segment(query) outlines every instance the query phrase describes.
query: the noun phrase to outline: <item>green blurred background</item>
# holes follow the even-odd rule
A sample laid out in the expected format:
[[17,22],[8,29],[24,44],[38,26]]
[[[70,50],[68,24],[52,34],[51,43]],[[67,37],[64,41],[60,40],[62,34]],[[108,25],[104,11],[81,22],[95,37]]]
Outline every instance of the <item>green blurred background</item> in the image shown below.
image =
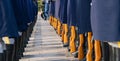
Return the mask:
[[41,11],[43,7],[42,2],[42,0],[38,0],[38,10]]

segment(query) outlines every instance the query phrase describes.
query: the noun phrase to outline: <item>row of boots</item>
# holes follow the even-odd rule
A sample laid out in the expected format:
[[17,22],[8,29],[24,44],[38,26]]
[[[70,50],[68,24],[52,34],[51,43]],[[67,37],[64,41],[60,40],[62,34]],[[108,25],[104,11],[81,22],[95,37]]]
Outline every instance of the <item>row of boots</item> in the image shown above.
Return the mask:
[[64,24],[60,23],[60,21],[54,17],[52,16],[51,15],[49,21],[51,26],[52,25],[53,27],[56,31],[59,36],[60,34],[63,43],[63,47],[67,47],[69,52],[73,54],[75,58],[78,58],[78,60],[85,61],[120,61],[120,53],[119,55],[120,48],[117,48],[112,46],[107,43],[109,42],[101,42],[98,40],[94,40],[92,34],[92,32],[90,32],[83,34],[78,34],[77,31],[78,29],[74,26],[69,27],[67,24]]

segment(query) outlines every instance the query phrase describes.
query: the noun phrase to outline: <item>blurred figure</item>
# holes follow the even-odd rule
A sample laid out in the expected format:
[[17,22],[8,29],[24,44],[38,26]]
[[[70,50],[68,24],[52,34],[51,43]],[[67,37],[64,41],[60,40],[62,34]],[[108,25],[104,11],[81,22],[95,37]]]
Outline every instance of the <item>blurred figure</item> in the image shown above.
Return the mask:
[[43,0],[43,12],[41,13],[41,17],[45,20],[47,20],[49,17],[48,13],[49,11],[49,0]]

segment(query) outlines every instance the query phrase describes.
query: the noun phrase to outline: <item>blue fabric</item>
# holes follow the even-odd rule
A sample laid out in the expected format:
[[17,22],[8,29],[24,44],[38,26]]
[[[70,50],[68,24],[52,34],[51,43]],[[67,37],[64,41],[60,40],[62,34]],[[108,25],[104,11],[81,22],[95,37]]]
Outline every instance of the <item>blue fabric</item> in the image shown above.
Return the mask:
[[67,24],[70,26],[76,26],[76,0],[68,0],[68,3],[67,7],[68,5],[67,10]]
[[27,30],[28,24],[27,26],[27,22],[26,19],[27,21],[26,16],[27,16],[25,10],[25,5],[24,7],[25,3],[24,0],[14,0],[16,1],[12,0],[13,8],[14,8],[14,12],[16,17],[18,28],[18,30],[22,32],[26,30]]
[[58,20],[59,18],[59,14],[60,4],[60,0],[56,0],[55,5],[55,16]]
[[36,17],[38,13],[38,4],[37,0],[34,0],[34,11]]
[[68,0],[60,0],[60,11],[62,12],[59,12],[60,20],[62,23],[67,24],[67,6]]
[[34,0],[25,0],[27,4],[26,8],[27,6],[26,12],[28,13],[26,13],[28,17],[27,20],[29,21],[27,23],[33,22],[35,18],[34,7],[35,7],[33,1]]
[[46,3],[49,3],[49,0],[42,0]]
[[28,23],[34,22],[32,21],[35,19],[35,15],[38,14],[34,12],[36,11],[37,13],[37,7],[35,11],[34,7],[35,8],[34,2],[33,4],[33,0],[14,0],[16,1],[12,0],[11,0],[13,5],[12,5],[14,9],[14,12],[16,17],[18,28],[18,30],[22,32],[27,30],[28,26]]
[[44,10],[44,14],[47,19],[49,16],[48,14],[49,10],[49,4],[47,3],[45,3]]
[[51,16],[54,16],[55,14],[55,1],[53,1],[50,3],[50,7],[48,8],[50,8],[49,12]]
[[90,20],[91,22],[90,17],[90,13],[91,5],[90,7],[91,0],[76,0],[77,4],[76,8],[77,6],[76,11],[76,16],[77,14],[76,18],[77,16],[76,20],[77,19],[78,33],[81,34],[85,33],[86,32],[91,32],[91,24]]
[[93,35],[94,39],[96,39],[102,41],[110,41],[108,42],[113,41],[120,41],[120,0],[92,0],[92,4],[91,15],[91,20]]
[[11,5],[11,1],[9,0],[0,0],[0,37],[8,36],[9,37],[18,37],[18,33],[16,21],[13,13],[13,10]]
[[60,4],[59,11],[58,15],[59,15],[60,22],[62,22],[62,14],[63,9],[62,5],[63,7],[62,3],[63,5],[63,0],[60,0]]

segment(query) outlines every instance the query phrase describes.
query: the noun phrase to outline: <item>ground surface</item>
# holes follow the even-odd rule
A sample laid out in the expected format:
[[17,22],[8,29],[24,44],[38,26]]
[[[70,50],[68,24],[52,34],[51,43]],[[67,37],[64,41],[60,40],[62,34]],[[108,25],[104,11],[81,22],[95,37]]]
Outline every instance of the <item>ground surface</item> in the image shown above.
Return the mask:
[[45,20],[41,19],[40,15],[38,15],[38,19],[33,31],[32,36],[31,34],[30,41],[28,43],[26,49],[25,47],[24,57],[21,57],[23,58],[19,60],[22,61],[78,61],[70,55],[67,50],[67,48],[64,48],[62,44],[61,39],[56,33],[52,26],[50,26],[48,21],[43,21]]

